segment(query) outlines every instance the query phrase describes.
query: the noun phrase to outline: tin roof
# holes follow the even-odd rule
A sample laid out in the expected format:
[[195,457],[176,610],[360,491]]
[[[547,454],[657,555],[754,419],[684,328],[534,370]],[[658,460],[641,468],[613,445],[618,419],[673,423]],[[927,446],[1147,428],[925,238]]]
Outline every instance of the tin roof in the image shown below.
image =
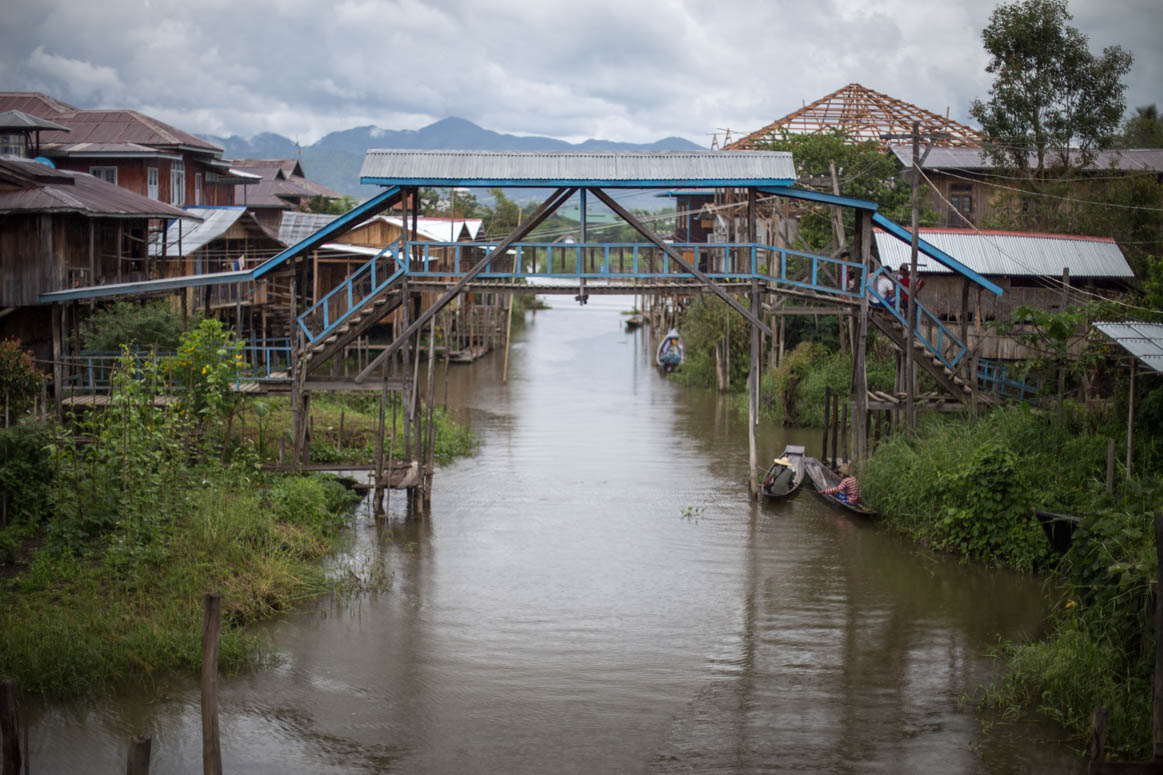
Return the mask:
[[[1111,278],[1133,278],[1133,272],[1114,239],[1081,236],[963,229],[923,229],[918,230],[922,238],[981,275],[1008,276],[1061,276],[1064,268],[1068,268],[1072,277]],[[878,230],[874,236],[882,263],[895,267],[910,260],[910,246]],[[925,273],[942,274],[951,271],[938,263],[929,263],[920,270]]]
[[0,159],[0,178],[18,187],[12,190],[0,190],[0,214],[13,213],[76,213],[90,217],[169,218],[182,215],[183,211],[96,178],[86,173],[63,170],[55,170],[33,161],[5,157]]
[[300,212],[296,211],[284,211],[282,215],[278,236],[279,240],[287,245],[294,245],[316,232],[336,219],[336,215]]
[[1163,373],[1163,323],[1129,322],[1097,322],[1093,326],[1109,337],[1143,363],[1155,371]]
[[[200,221],[186,217],[175,219],[168,224],[166,235],[166,257],[189,256],[223,234],[246,214],[246,208],[238,206],[222,206],[208,208],[192,207],[187,209],[184,214],[196,216]],[[161,255],[160,241],[155,237],[149,247],[149,253],[152,257]]]
[[0,112],[0,130],[17,131],[56,130],[67,132],[72,131],[61,124],[37,117],[16,109],[11,109]]
[[63,114],[77,113],[80,109],[72,105],[63,102],[41,92],[12,92],[2,91],[0,95],[0,109],[7,110],[18,110],[35,116],[56,118]]
[[726,153],[711,151],[617,152],[552,152],[437,150],[372,150],[367,151],[361,173],[361,184],[490,187],[588,186],[642,188],[686,186],[785,186],[794,182],[795,170],[791,154],[787,152],[757,151]]
[[[1115,169],[1123,171],[1148,171],[1163,172],[1163,149],[1111,149],[1094,151],[1094,157],[1086,169]],[[997,168],[981,148],[932,148],[923,165],[924,169],[984,170]],[[911,146],[893,146],[891,150],[903,165],[910,166],[912,157]],[[1036,156],[1031,153],[1029,161],[1031,167],[1036,166]],[[1080,151],[1072,151],[1073,161],[1079,161]],[[1052,161],[1053,155],[1047,161]]]

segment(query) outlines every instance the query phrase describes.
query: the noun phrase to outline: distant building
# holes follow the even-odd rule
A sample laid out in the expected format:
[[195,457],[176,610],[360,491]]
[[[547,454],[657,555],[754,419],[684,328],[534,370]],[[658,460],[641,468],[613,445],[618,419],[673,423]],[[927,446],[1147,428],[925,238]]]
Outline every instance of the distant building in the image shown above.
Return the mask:
[[231,169],[255,177],[250,183],[237,185],[234,192],[234,202],[253,212],[260,223],[273,231],[279,231],[283,213],[294,211],[306,211],[310,200],[317,195],[332,200],[342,199],[342,195],[306,177],[300,163],[293,159],[258,160],[252,159],[230,160]]
[[[38,92],[0,92],[0,112],[15,111],[56,123],[68,131],[40,130],[37,154],[50,158],[58,168],[86,173],[150,199],[177,206],[230,205],[234,203],[234,185],[242,179],[233,175],[220,147],[156,119],[133,110],[83,110]],[[13,138],[12,130],[6,130],[5,137]],[[15,145],[4,143],[11,150]]]
[[[955,228],[968,227],[967,221],[977,227],[983,226],[991,212],[994,195],[1014,183],[1006,178],[1004,170],[999,170],[981,148],[934,148],[923,161],[922,169],[935,188],[922,184],[927,205],[939,213],[942,225]],[[1154,172],[1158,178],[1163,179],[1163,149],[1114,149],[1095,151],[1092,160],[1080,170],[1083,175],[1115,172],[1128,174]],[[906,170],[911,164],[911,147],[895,146],[891,149]]]

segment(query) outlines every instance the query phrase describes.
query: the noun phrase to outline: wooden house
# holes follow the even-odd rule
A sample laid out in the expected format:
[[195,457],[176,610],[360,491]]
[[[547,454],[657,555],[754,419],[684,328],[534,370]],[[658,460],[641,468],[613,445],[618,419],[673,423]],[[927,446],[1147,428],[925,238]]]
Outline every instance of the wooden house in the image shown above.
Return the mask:
[[64,130],[39,130],[38,154],[50,158],[59,169],[84,172],[148,198],[177,206],[233,205],[235,184],[247,180],[232,172],[229,163],[223,160],[221,148],[192,134],[133,110],[83,110],[38,92],[0,92],[0,112],[14,110],[59,124]]
[[110,184],[85,173],[55,169],[34,161],[0,157],[0,336],[16,336],[35,348],[39,356],[47,356],[52,326],[49,307],[40,303],[40,294],[72,288],[145,279],[157,270],[148,250],[147,236],[150,219],[174,218],[186,215],[177,209]]
[[[1010,182],[997,177],[1001,173],[981,148],[932,148],[922,165],[925,175],[934,185],[922,187],[927,205],[939,212],[943,227],[964,228],[971,224],[979,228],[984,226],[991,212],[993,198]],[[1096,151],[1089,163],[1082,167],[1081,175],[1133,174],[1154,173],[1158,179],[1163,179],[1163,149],[1113,149]],[[911,147],[893,146],[892,151],[906,170],[911,166]]]
[[[1026,305],[1054,312],[1090,299],[1120,297],[1135,274],[1114,239],[1068,235],[939,228],[921,228],[920,237],[1004,289],[1001,297],[974,291],[967,297],[963,279],[935,261],[923,260],[918,263],[918,276],[926,283],[917,295],[923,306],[958,331],[965,302],[971,347],[980,341],[979,355],[986,358],[1013,359],[1030,356],[1012,337],[1003,337],[989,332],[985,324],[991,321],[1009,321],[1015,308]],[[882,264],[893,270],[909,263],[910,246],[879,230],[875,232],[875,245]]]

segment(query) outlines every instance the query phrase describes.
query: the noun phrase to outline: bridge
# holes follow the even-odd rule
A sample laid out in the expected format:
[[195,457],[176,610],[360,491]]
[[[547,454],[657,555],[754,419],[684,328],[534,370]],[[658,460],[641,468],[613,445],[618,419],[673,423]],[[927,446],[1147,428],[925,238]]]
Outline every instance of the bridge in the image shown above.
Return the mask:
[[[360,182],[382,186],[384,191],[253,269],[72,289],[42,295],[41,302],[54,304],[107,297],[168,293],[190,288],[281,280],[289,284],[288,329],[272,339],[269,330],[247,344],[262,367],[239,385],[239,390],[289,392],[295,420],[294,460],[303,460],[307,445],[305,419],[312,389],[374,389],[403,395],[409,458],[424,450],[422,393],[432,403],[432,363],[436,337],[435,317],[467,293],[571,293],[620,293],[657,296],[716,295],[748,323],[751,331],[749,397],[751,471],[757,472],[756,430],[762,339],[774,335],[768,321],[789,298],[850,310],[858,325],[851,394],[856,457],[866,455],[868,395],[864,351],[870,322],[902,351],[913,348],[917,362],[947,394],[965,402],[978,397],[978,381],[964,328],[956,333],[918,303],[916,326],[912,333],[904,310],[879,295],[874,284],[887,268],[874,268],[871,245],[875,227],[909,243],[914,235],[879,213],[877,203],[796,188],[792,154],[769,151],[714,152],[598,153],[372,150],[365,157]],[[545,197],[538,208],[502,239],[485,242],[437,242],[417,238],[419,191],[422,187],[543,189]],[[627,189],[668,190],[677,189],[731,189],[745,212],[741,240],[716,243],[671,243],[618,201],[616,194]],[[772,200],[824,205],[854,212],[853,260],[804,252],[759,241],[759,207]],[[402,216],[402,234],[316,299],[307,294],[308,254],[389,209]],[[376,325],[391,320],[392,340],[359,363],[358,372],[349,376],[323,375],[320,370]],[[637,242],[607,243],[588,241],[586,215],[590,198],[607,207],[638,234]],[[556,244],[529,239],[534,230],[567,203],[576,202],[580,213],[580,241]],[[988,291],[1001,295],[1000,287],[925,241],[917,240],[919,252]],[[429,329],[428,390],[423,389],[418,371],[424,328]]]

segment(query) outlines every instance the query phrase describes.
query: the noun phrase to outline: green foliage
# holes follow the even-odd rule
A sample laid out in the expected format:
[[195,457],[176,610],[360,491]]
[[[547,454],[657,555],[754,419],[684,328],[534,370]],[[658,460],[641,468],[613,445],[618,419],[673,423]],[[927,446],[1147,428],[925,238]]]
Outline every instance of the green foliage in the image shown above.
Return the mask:
[[494,201],[493,207],[483,214],[482,233],[490,239],[500,239],[515,229],[521,216],[521,210],[519,204],[506,197],[503,189],[495,188],[490,191]]
[[[1066,0],[1019,0],[996,7],[981,35],[990,60],[986,70],[995,76],[988,102],[974,100],[969,113],[981,123],[987,139],[986,151],[997,164],[1041,176],[1052,163],[1048,156],[1056,150],[1054,162],[1062,166],[1085,165],[1092,150],[1110,145],[1125,108],[1123,76],[1129,71],[1133,57],[1119,46],[1108,46],[1099,57],[1089,52],[1087,36],[1067,23],[1071,19]],[[1080,150],[1080,159],[1071,159],[1065,150],[1072,148]],[[1030,155],[1037,160],[1030,171]]]
[[348,195],[343,195],[337,198],[320,195],[313,196],[309,199],[305,208],[307,212],[321,214],[342,215],[353,209],[360,203],[355,197]]
[[231,388],[238,381],[240,370],[246,366],[242,355],[244,344],[225,329],[218,319],[206,319],[199,322],[198,326],[182,334],[175,355],[164,360],[165,369],[172,381],[180,401],[179,411],[196,423],[200,433],[205,433],[224,421],[235,410],[240,400],[239,395]]
[[1035,510],[1074,513],[1094,482],[1105,477],[1106,440],[1070,414],[1062,424],[1022,406],[996,408],[981,418],[928,417],[913,440],[902,434],[889,437],[875,451],[861,473],[863,494],[886,518],[887,525],[930,546],[960,553],[986,564],[1028,571],[1046,568],[1052,559],[1048,545],[1033,514]]
[[[897,174],[899,165],[894,155],[879,148],[875,141],[852,143],[841,129],[815,134],[795,134],[786,132],[764,143],[765,149],[792,152],[796,165],[798,178],[830,180],[831,165],[835,165],[841,195],[878,202],[881,212],[891,219],[905,223],[911,218],[910,195],[911,185]],[[833,242],[830,208],[821,206],[806,209],[800,221],[800,233],[811,250],[823,250]],[[922,208],[921,225],[936,225],[938,216],[931,209]],[[853,212],[845,211],[846,229],[852,230]]]
[[750,325],[719,298],[700,294],[689,304],[682,316],[680,327],[686,359],[683,366],[671,376],[682,384],[713,389],[717,384],[715,353],[716,345],[725,344],[730,366],[731,390],[741,390],[745,385],[749,368]]
[[1015,713],[1033,709],[1060,722],[1081,743],[1088,738],[1092,709],[1100,705],[1109,709],[1108,746],[1118,759],[1148,759],[1151,748],[1151,705],[1155,636],[1153,619],[1156,593],[1157,563],[1152,512],[1163,502],[1163,482],[1153,479],[1127,483],[1113,498],[1100,491],[1080,503],[1085,517],[1074,533],[1071,547],[1054,570],[1047,586],[1057,592],[1051,631],[1043,640],[1025,644],[1011,644],[1000,650],[1008,671],[986,696],[987,704]]
[[[788,425],[823,427],[825,393],[830,388],[835,394],[848,395],[852,371],[851,358],[829,350],[819,342],[804,340],[785,355],[779,367],[769,370],[761,386],[760,404],[761,414]],[[866,364],[869,387],[875,390],[891,390],[895,367],[891,360],[880,360],[871,357]]]
[[305,476],[301,477],[287,477],[278,481],[270,490],[273,517],[278,520],[290,524],[308,525],[322,532],[332,531],[345,522],[347,511],[359,500],[333,478],[321,476]]
[[480,204],[475,195],[466,189],[457,189],[454,194],[450,194],[448,188],[435,188],[427,187],[420,189],[420,210],[422,215],[428,217],[449,217],[459,219],[480,218],[489,210]]
[[1136,107],[1134,115],[1129,118],[1124,125],[1121,144],[1127,148],[1163,148],[1163,118],[1159,114],[1157,106],[1153,103],[1148,105]]
[[19,340],[13,339],[0,340],[0,401],[4,402],[3,411],[7,412],[6,423],[10,423],[33,406],[44,380],[44,375],[37,370],[32,355],[21,348]]
[[0,430],[0,495],[7,498],[8,519],[12,523],[38,523],[47,511],[46,493],[53,476],[50,454],[50,427],[45,423],[24,423]]
[[97,311],[82,323],[82,343],[87,350],[103,352],[118,351],[124,346],[142,350],[172,351],[177,347],[182,331],[181,319],[164,300],[140,304],[129,302],[116,302]]

